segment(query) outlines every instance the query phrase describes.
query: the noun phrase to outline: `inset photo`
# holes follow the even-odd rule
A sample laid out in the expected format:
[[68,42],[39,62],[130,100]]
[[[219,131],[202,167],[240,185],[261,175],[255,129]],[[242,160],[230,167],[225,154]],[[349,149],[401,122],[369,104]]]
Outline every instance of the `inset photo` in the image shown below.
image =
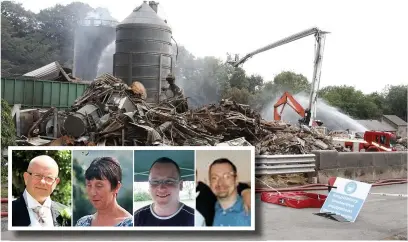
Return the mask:
[[253,196],[251,189],[251,177],[254,176],[251,164],[251,150],[196,150],[197,187],[196,210],[204,218],[206,226],[223,227],[239,226],[240,227],[251,227],[251,217],[254,216],[253,210],[254,206]]
[[133,150],[89,150],[87,151],[73,150],[73,222],[74,226],[86,227],[91,226],[133,227],[133,218],[132,214],[133,210]]
[[195,197],[194,150],[136,150],[134,153],[134,178],[135,182],[134,189],[134,226],[194,226],[195,222]]
[[72,221],[71,217],[72,211],[71,207],[72,203],[71,193],[72,189],[71,178],[71,170],[72,154],[70,150],[12,150],[11,164],[12,172],[12,209],[11,213],[12,227],[48,227],[46,228],[72,226]]

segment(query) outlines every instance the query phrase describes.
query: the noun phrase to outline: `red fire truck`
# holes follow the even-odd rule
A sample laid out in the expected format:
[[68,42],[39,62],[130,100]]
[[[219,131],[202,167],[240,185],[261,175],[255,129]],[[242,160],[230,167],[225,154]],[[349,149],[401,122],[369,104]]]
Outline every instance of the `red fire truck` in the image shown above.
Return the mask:
[[353,152],[381,152],[396,151],[395,147],[397,138],[395,134],[390,132],[374,131],[366,131],[364,134],[364,139],[350,139],[333,137],[333,143],[341,145],[349,149]]

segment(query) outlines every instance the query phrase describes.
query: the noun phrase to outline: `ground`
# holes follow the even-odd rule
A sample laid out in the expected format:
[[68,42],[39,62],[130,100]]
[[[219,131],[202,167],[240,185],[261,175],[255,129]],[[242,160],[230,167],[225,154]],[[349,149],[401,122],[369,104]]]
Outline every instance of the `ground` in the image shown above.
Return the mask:
[[[256,232],[228,232],[224,231],[214,232],[209,231],[197,232],[176,232],[172,231],[156,233],[149,231],[142,231],[115,233],[105,231],[91,232],[74,231],[68,232],[41,232],[41,236],[35,236],[39,233],[33,232],[20,233],[12,232],[2,232],[2,240],[70,240],[74,241],[81,240],[108,240],[115,241],[138,240],[181,240],[185,241],[206,240],[227,240],[231,241],[248,240],[386,240],[392,239],[407,240],[407,198],[369,195],[355,223],[342,223],[330,220],[314,215],[320,209],[294,209],[271,204],[263,203],[257,194],[256,199]],[[407,194],[407,184],[373,187],[371,191],[378,193],[392,193]],[[325,190],[320,192],[324,194]]]

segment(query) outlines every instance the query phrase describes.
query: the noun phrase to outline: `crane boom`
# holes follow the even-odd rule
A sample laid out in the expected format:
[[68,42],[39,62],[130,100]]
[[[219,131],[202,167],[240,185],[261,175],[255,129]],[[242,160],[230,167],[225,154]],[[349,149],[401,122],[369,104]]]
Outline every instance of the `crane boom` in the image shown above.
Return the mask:
[[309,126],[311,126],[311,125],[316,118],[317,106],[317,95],[320,85],[320,80],[322,63],[323,57],[325,38],[325,33],[317,32],[315,38],[316,36],[316,48],[315,53],[314,68],[312,81],[311,88],[311,92],[309,97],[309,101],[310,117],[311,115]]
[[330,32],[323,31],[316,27],[311,28],[287,37],[273,43],[249,53],[239,60],[236,55],[235,61],[229,61],[235,68],[242,64],[255,55],[263,52],[277,47],[294,41],[311,35],[315,35],[316,41],[315,51],[314,68],[312,81],[311,86],[311,92],[310,92],[308,109],[310,112],[310,120],[308,124],[311,127],[316,118],[317,100],[317,93],[319,89],[320,83],[321,70],[323,57],[325,38],[325,34]]
[[288,37],[282,39],[266,46],[249,53],[239,60],[236,60],[236,62],[232,64],[234,65],[232,66],[237,67],[245,62],[250,58],[255,55],[266,51],[277,47],[294,41],[314,34],[319,33],[328,33],[323,31],[322,31],[316,27],[314,27],[292,35]]

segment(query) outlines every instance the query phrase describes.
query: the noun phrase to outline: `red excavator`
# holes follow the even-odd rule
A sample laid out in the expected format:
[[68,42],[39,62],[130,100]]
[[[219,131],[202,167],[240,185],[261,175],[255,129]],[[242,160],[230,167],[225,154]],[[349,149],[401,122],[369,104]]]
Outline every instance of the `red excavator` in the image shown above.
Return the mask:
[[[311,115],[310,109],[306,109],[306,110],[300,105],[290,93],[286,92],[284,92],[284,93],[279,100],[275,103],[274,108],[274,120],[281,120],[281,115],[283,111],[286,104],[287,104],[294,110],[302,117],[299,121],[300,124],[309,126]],[[311,124],[312,127],[320,126],[324,123],[318,120],[313,120]],[[278,112],[278,109],[282,104],[283,106],[280,112]]]

